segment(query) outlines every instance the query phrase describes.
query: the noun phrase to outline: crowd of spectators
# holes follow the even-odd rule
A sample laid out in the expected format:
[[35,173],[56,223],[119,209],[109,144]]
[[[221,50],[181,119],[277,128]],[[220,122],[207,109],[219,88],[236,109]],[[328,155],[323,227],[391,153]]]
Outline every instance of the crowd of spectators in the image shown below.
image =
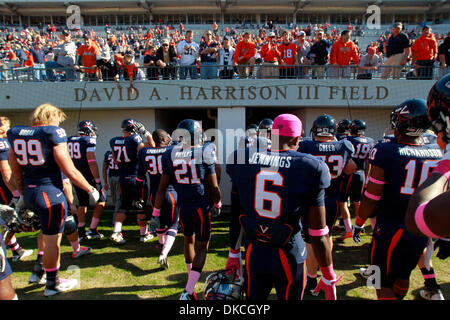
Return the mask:
[[[302,27],[291,24],[284,28],[269,21],[263,26],[249,31],[227,27],[220,29],[217,23],[200,35],[191,30],[186,30],[182,23],[178,26],[160,25],[119,30],[106,25],[104,31],[98,35],[91,29],[58,31],[53,25],[46,28],[0,29],[0,80],[17,79],[25,73],[29,80],[39,81],[76,80],[112,81],[129,80],[132,87],[134,80],[181,79],[285,78],[346,78],[371,79],[375,73],[383,79],[399,79],[402,75],[409,79],[431,79],[437,74],[433,71],[438,69],[440,75],[448,73],[450,35],[433,34],[431,27],[423,25],[419,28],[408,30],[400,23],[395,23],[391,30],[380,34],[379,38],[364,48],[359,45],[358,36],[364,36],[360,27],[349,24],[344,31],[327,23]],[[202,39],[196,43],[195,37]]]

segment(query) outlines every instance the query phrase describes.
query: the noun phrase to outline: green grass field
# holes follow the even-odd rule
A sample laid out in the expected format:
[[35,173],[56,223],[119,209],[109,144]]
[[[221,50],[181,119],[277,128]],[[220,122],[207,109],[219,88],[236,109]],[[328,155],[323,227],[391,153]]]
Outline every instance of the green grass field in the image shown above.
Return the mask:
[[[106,236],[101,240],[89,240],[81,245],[92,247],[92,254],[76,259],[71,258],[71,248],[66,238],[63,237],[61,252],[61,277],[75,277],[79,274],[80,287],[64,294],[58,295],[50,299],[86,299],[90,300],[109,299],[162,299],[171,300],[178,299],[185,286],[187,279],[183,253],[183,237],[180,233],[169,256],[169,270],[161,270],[156,260],[160,252],[157,237],[146,243],[139,243],[139,230],[135,220],[129,217],[122,231],[127,243],[118,247],[108,239],[112,231],[112,211],[105,211],[98,229]],[[376,300],[375,289],[366,287],[366,280],[359,275],[359,268],[367,265],[370,240],[370,227],[367,233],[363,235],[361,244],[355,244],[352,239],[346,239],[344,243],[335,242],[333,256],[336,275],[344,272],[344,276],[337,286],[338,300]],[[20,299],[24,300],[37,299],[48,299],[43,296],[43,286],[29,285],[28,281],[36,256],[36,233],[21,233],[16,236],[23,248],[34,249],[33,255],[18,262],[11,262],[14,273],[12,277],[13,285]],[[224,211],[220,217],[213,222],[213,234],[209,252],[202,276],[196,287],[200,300],[203,296],[201,288],[208,273],[225,268],[228,252],[228,225],[229,213]],[[433,263],[437,279],[446,298],[450,299],[450,259],[443,261],[433,256]],[[405,300],[420,299],[419,292],[424,282],[420,271],[417,267],[412,273],[410,289]],[[305,293],[305,300],[325,299],[322,292],[317,298]],[[74,271],[68,270],[69,266],[76,266]],[[340,236],[341,232],[337,231],[335,237]],[[276,299],[273,293],[270,298]],[[8,257],[12,256],[9,249]]]

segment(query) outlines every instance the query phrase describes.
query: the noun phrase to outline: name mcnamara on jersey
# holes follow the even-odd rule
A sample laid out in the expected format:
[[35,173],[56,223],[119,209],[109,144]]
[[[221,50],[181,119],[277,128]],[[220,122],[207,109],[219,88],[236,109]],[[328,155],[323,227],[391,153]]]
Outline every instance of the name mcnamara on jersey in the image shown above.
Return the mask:
[[255,152],[251,157],[249,160],[250,165],[251,164],[256,164],[269,166],[274,167],[289,168],[291,165],[291,161],[293,159],[289,156],[284,156],[272,155],[274,154],[269,155],[264,153]]

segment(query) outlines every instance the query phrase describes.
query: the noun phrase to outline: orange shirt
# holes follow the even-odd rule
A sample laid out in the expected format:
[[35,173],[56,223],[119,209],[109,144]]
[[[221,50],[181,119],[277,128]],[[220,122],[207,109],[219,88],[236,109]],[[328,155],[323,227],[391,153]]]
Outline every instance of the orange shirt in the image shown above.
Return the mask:
[[295,63],[295,57],[297,54],[297,49],[296,45],[291,42],[290,42],[286,45],[283,41],[278,47],[279,52],[280,50],[281,55],[281,59],[288,65],[294,65]]
[[26,55],[26,59],[27,58],[25,62],[24,61],[24,66],[27,67],[33,67],[34,65],[34,60],[33,55],[29,52],[31,51],[25,50],[24,51]]
[[[255,45],[251,40],[247,43],[243,40],[239,42],[238,43],[235,50],[234,58],[234,62],[237,63],[242,63],[251,58],[254,57],[256,52]],[[239,61],[238,62],[238,58],[242,56],[244,58]]]
[[261,49],[260,54],[264,61],[271,61],[269,62],[279,61],[281,58],[281,53],[278,49],[276,45],[272,45],[272,48],[275,48],[275,50],[269,50],[268,46],[268,42],[267,44],[264,44]]
[[[81,45],[77,50],[77,55],[81,56],[82,58],[83,66],[86,67],[91,67],[96,65],[96,56],[100,54],[100,52],[97,46],[93,44],[89,47],[85,45]],[[94,69],[87,69],[83,71],[86,73],[94,73],[97,71]]]
[[411,49],[415,54],[416,60],[433,60],[435,57],[437,53],[437,42],[434,36],[432,34],[428,37],[421,36],[417,39],[416,39]]
[[350,40],[345,43],[339,38],[333,45],[330,52],[330,64],[337,64],[342,66],[346,65],[350,65],[351,59],[355,65],[359,64],[358,50],[355,44]]

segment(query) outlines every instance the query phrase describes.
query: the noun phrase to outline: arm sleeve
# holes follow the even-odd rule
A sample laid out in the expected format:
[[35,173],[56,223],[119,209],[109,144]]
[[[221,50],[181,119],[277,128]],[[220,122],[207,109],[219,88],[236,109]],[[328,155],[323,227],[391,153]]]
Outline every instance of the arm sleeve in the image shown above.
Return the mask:
[[385,147],[389,145],[389,143],[378,143],[373,149],[370,155],[369,159],[369,163],[372,165],[379,166],[377,167],[383,168],[385,167],[385,163],[386,161],[385,156],[386,152],[384,152]]
[[47,133],[47,138],[50,142],[52,146],[58,145],[58,144],[67,142],[67,137],[66,133],[64,129],[59,127],[51,127],[49,131]]

